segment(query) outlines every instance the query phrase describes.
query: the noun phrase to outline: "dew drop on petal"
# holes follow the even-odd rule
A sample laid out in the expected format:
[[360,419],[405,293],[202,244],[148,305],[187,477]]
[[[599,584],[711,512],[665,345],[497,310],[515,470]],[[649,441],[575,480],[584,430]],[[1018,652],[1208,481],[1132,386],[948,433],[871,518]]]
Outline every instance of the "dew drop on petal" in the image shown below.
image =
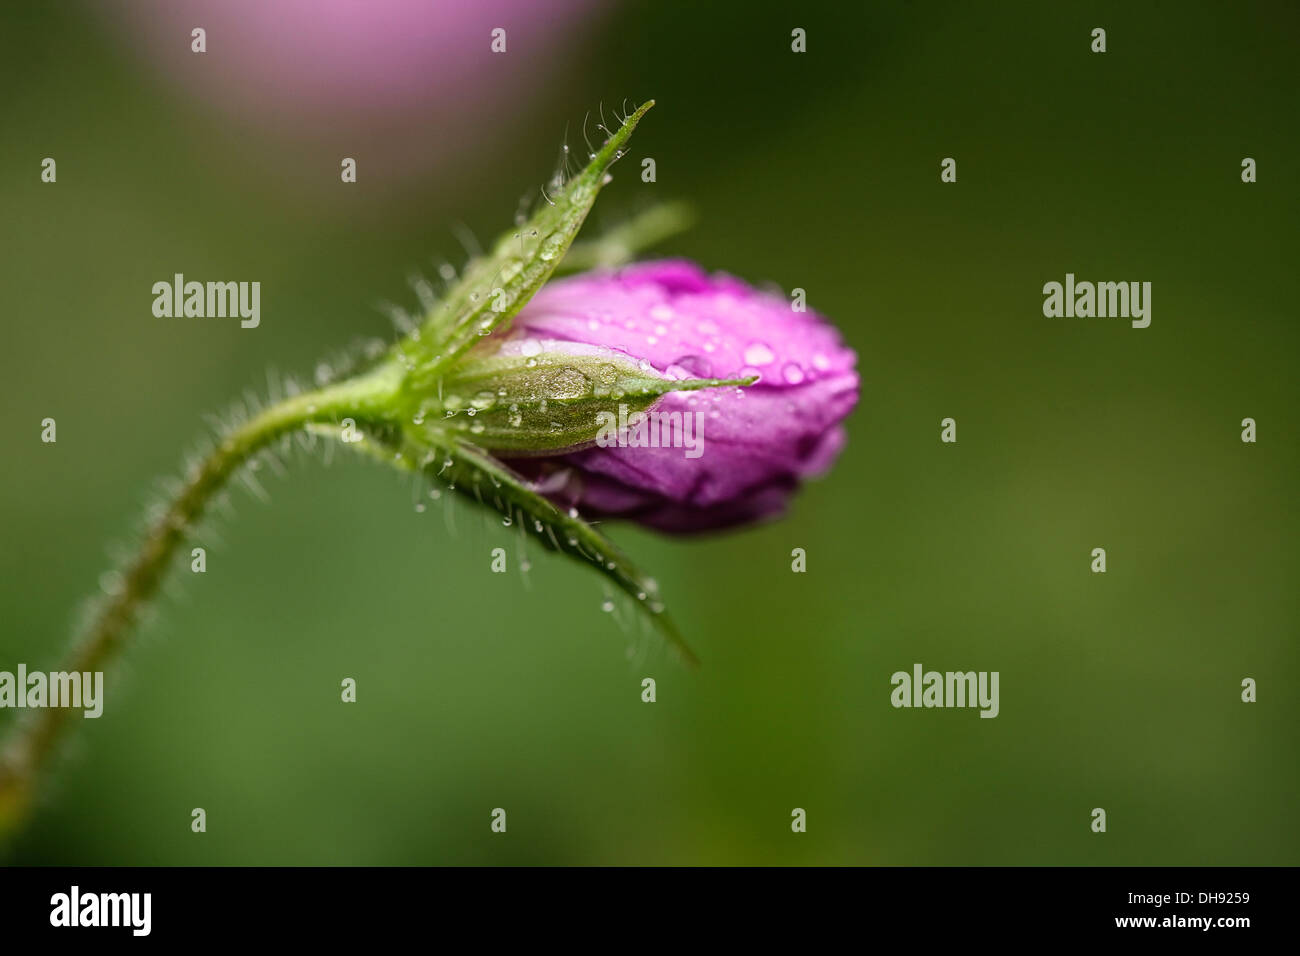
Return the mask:
[[801,383],[805,380],[805,373],[801,366],[794,362],[790,362],[785,365],[782,372],[783,378],[786,383],[792,385],[797,385]]
[[744,360],[747,364],[757,366],[771,363],[776,357],[768,346],[761,342],[754,342],[747,346],[743,354]]

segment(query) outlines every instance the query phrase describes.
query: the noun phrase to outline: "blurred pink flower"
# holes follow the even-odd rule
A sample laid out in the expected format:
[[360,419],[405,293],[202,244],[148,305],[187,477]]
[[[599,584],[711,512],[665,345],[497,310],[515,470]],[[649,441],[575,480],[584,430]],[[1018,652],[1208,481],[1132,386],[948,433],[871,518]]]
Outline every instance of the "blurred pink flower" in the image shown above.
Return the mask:
[[[598,4],[590,0],[128,0],[103,6],[125,38],[161,69],[167,81],[238,120],[250,122],[290,140],[335,142],[367,136],[365,144],[400,168],[482,144],[495,129],[519,121],[521,106],[563,72],[564,52],[582,39]],[[191,30],[206,31],[206,53],[191,52]],[[491,52],[492,30],[506,30],[506,53]]]

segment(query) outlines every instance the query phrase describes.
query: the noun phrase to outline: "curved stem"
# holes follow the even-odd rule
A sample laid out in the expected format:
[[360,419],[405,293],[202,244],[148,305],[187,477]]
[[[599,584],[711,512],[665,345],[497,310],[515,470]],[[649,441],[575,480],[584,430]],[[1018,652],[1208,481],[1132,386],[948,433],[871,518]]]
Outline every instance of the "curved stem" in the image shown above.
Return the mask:
[[[180,491],[146,533],[136,555],[123,574],[121,585],[105,602],[61,666],[63,672],[102,672],[117,659],[143,606],[154,596],[179,546],[232,474],[251,457],[276,439],[311,423],[334,422],[347,415],[362,419],[378,415],[396,391],[399,376],[396,368],[385,364],[367,375],[318,391],[288,398],[226,434],[212,453],[189,472]],[[26,712],[26,718],[12,728],[0,756],[0,838],[17,829],[27,816],[41,776],[75,712],[69,708],[49,707]]]

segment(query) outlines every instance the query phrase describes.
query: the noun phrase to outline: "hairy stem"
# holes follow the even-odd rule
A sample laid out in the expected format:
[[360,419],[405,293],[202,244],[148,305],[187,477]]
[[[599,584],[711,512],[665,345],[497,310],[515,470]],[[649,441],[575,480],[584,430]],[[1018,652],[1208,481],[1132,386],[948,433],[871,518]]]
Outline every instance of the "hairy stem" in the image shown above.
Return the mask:
[[[62,664],[63,672],[100,672],[118,660],[142,609],[157,591],[179,547],[219,491],[239,467],[274,440],[312,423],[334,422],[351,415],[360,423],[378,414],[397,388],[398,369],[386,364],[368,374],[319,391],[294,396],[267,409],[223,437],[214,451],[186,475],[183,487],[147,532],[114,593],[108,598]],[[0,755],[0,839],[17,830],[27,816],[42,775],[76,712],[68,708],[50,707],[28,711],[12,729]]]

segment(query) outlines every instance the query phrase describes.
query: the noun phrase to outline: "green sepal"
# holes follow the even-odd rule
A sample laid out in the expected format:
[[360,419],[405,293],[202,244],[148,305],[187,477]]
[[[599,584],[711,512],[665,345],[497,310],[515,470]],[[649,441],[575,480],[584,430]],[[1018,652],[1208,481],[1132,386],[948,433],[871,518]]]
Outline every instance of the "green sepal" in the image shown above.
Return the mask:
[[654,370],[608,350],[592,350],[590,354],[575,354],[571,351],[541,351],[544,343],[534,342],[539,351],[531,353],[468,355],[443,382],[441,400],[429,410],[442,412],[436,420],[425,419],[426,427],[452,434],[484,450],[520,453],[557,453],[577,448],[596,440],[611,418],[648,410],[669,392],[751,384],[757,379],[665,379]]
[[482,337],[509,322],[551,276],[567,252],[608,177],[609,167],[622,156],[635,125],[655,103],[651,99],[633,112],[609,138],[584,169],[553,194],[545,194],[545,201],[528,222],[500,236],[488,255],[471,260],[461,278],[443,301],[434,304],[417,334],[405,338],[395,346],[409,370],[407,389],[416,393],[433,387],[444,372]]
[[[684,662],[694,667],[700,664],[665,609],[654,580],[632,563],[613,543],[572,510],[567,513],[530,488],[526,480],[482,450],[466,442],[453,440],[444,444],[425,444],[396,431],[377,426],[346,446],[408,471],[419,471],[435,483],[509,519],[548,550],[560,552],[592,568],[629,596],[641,615]],[[338,439],[338,428],[327,425],[311,425],[308,430],[322,437]]]
[[635,606],[674,651],[688,664],[696,667],[699,662],[684,640],[660,599],[655,581],[639,569],[614,545],[591,525],[572,512],[567,513],[531,489],[526,481],[500,462],[474,446],[459,442],[440,451],[441,459],[425,468],[427,472],[443,481],[450,481],[458,492],[516,521],[522,520],[524,530],[547,549],[563,553],[595,569],[633,599]]

